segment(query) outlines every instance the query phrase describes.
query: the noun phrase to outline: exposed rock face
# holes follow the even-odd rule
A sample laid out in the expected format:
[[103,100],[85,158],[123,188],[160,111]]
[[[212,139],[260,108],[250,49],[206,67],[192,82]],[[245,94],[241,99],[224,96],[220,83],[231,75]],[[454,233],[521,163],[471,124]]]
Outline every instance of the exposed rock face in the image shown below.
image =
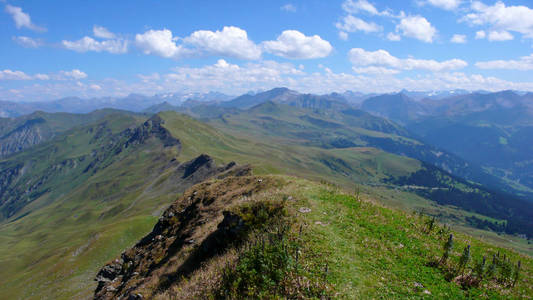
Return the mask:
[[123,135],[130,136],[128,140],[125,144],[126,148],[131,145],[140,144],[144,143],[147,138],[154,137],[160,139],[165,147],[176,146],[181,147],[179,140],[173,137],[168,130],[165,129],[162,125],[164,121],[160,117],[159,115],[155,115],[140,126],[133,129],[128,129]]
[[[192,274],[211,259],[221,253],[240,240],[248,227],[240,216],[228,211],[227,208],[272,184],[253,176],[225,176],[237,174],[246,175],[250,173],[249,167],[241,167],[234,165],[217,176],[223,180],[209,181],[194,186],[186,192],[164,212],[152,231],[132,248],[124,251],[119,259],[115,259],[100,270],[95,279],[99,283],[95,293],[95,299],[133,299],[133,297],[153,298],[157,293],[166,289]],[[195,160],[203,160],[207,157],[200,157]]]
[[0,136],[0,157],[5,157],[23,150],[30,147],[38,144],[50,138],[53,134],[46,127],[44,118],[35,118],[27,121],[22,125],[11,131],[3,136]]
[[[179,140],[171,136],[170,132],[162,126],[163,120],[156,115],[139,126],[134,128],[129,128],[117,134],[112,133],[106,121],[87,129],[87,132],[92,134],[89,144],[100,145],[92,153],[53,162],[54,157],[50,158],[50,164],[35,173],[33,169],[37,163],[30,159],[7,161],[0,164],[0,221],[12,217],[24,206],[48,192],[57,188],[49,184],[64,175],[70,180],[85,173],[93,174],[124,158],[123,151],[135,151],[136,147],[149,143],[165,147],[175,147],[180,151],[181,145]],[[6,153],[11,154],[25,147],[29,147],[39,143],[46,137],[39,134],[44,120],[40,121],[31,120],[4,136],[0,142],[0,149]],[[207,161],[211,163],[202,168],[203,164],[197,164],[204,176],[196,175],[185,183],[186,187],[199,182],[206,176],[211,176],[213,172],[219,172],[210,157]],[[57,146],[49,147],[49,152],[58,152]],[[169,168],[179,166],[179,162],[175,161]],[[24,170],[28,170],[31,176],[25,174]]]

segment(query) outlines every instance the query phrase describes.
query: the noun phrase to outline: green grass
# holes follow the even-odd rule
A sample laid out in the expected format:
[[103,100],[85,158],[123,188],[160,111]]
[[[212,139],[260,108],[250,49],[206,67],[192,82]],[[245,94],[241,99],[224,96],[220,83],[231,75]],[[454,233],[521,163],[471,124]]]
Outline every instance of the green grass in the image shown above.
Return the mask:
[[[446,280],[445,275],[440,269],[428,265],[442,255],[442,247],[447,235],[438,233],[436,229],[429,233],[425,233],[425,220],[407,213],[383,207],[370,202],[368,196],[363,195],[362,199],[352,194],[347,194],[332,186],[322,186],[297,180],[298,186],[293,188],[293,194],[297,201],[293,207],[311,207],[311,213],[298,215],[309,226],[304,238],[308,247],[322,254],[315,263],[328,264],[330,272],[328,279],[335,286],[340,298],[352,299],[361,298],[379,298],[385,295],[389,298],[445,298],[449,299],[476,298],[493,298],[524,297],[533,294],[533,283],[531,279],[533,264],[532,258],[504,248],[499,248],[470,236],[455,232],[455,243],[452,264],[457,264],[460,252],[466,244],[471,244],[473,260],[478,260],[483,255],[490,255],[499,251],[506,254],[514,263],[521,259],[525,271],[519,284],[514,289],[497,287],[487,282],[488,287],[472,288],[465,290],[455,283]],[[421,284],[423,288],[415,288],[415,283]],[[424,294],[424,290],[430,291],[431,295]]]

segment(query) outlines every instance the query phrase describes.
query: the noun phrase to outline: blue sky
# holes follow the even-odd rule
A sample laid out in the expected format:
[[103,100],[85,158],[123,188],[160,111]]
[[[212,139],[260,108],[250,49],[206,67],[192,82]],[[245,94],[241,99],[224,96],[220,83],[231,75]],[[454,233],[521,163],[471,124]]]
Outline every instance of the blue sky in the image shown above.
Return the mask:
[[336,91],[391,92],[403,89],[416,90],[482,89],[491,90],[515,89],[533,91],[533,6],[530,1],[417,0],[395,1],[363,0],[253,1],[37,1],[0,0],[0,100],[17,101],[39,101],[71,96],[89,97],[122,96],[132,93],[150,94],[173,92],[199,92],[216,91],[236,95],[249,91],[284,86],[303,92],[326,93]]

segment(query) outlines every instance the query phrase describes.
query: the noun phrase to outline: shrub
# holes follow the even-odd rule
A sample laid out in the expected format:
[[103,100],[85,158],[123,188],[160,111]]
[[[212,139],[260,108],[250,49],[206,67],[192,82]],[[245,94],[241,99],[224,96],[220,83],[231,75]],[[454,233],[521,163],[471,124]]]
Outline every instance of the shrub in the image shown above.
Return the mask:
[[477,277],[479,281],[481,281],[485,272],[486,258],[486,256],[483,256],[482,260],[477,261],[475,264],[474,270]]
[[465,269],[467,265],[470,260],[470,245],[467,245],[464,250],[459,262],[459,271],[463,274]]
[[521,265],[521,261],[518,261],[514,274],[514,279],[512,285],[514,287],[518,281],[519,280]]
[[228,265],[223,270],[221,284],[216,294],[217,298],[226,299],[248,298],[252,299],[287,298],[296,299],[319,298],[328,298],[329,288],[325,279],[327,270],[320,273],[304,268],[299,259],[301,248],[298,242],[293,239],[289,239],[287,235],[280,235],[276,233],[268,233],[256,238],[251,243],[244,247],[244,251],[240,254],[236,266]]
[[452,249],[453,249],[453,234],[450,234],[448,239],[443,248],[444,250],[443,256],[442,257],[440,261],[441,264],[445,264],[447,260],[448,259]]

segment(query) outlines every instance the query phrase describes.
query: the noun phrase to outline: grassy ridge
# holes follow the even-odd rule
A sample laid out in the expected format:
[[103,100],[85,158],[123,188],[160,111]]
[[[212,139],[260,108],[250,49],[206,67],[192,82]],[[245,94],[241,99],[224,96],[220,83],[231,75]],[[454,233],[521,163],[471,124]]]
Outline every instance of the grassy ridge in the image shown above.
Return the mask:
[[[533,283],[531,279],[533,264],[531,258],[506,249],[499,248],[470,236],[454,232],[455,238],[452,265],[456,265],[463,248],[468,244],[472,246],[472,261],[478,261],[483,256],[499,252],[508,256],[515,263],[520,259],[524,272],[519,283],[515,288],[505,288],[490,281],[485,282],[479,287],[464,289],[458,284],[446,280],[445,275],[439,268],[429,266],[430,262],[442,256],[442,248],[448,233],[439,233],[440,225],[427,234],[427,219],[418,217],[411,214],[376,205],[368,195],[346,194],[337,187],[312,184],[296,179],[296,185],[290,188],[297,202],[293,204],[295,208],[304,206],[311,208],[311,212],[298,215],[309,227],[305,239],[308,246],[321,254],[320,263],[329,265],[329,281],[335,285],[340,297],[349,299],[360,298],[374,298],[386,295],[390,298],[423,297],[432,298],[493,298],[524,297],[533,294]],[[470,262],[467,273],[474,266]]]
[[[255,177],[253,181],[270,182],[269,186],[227,209],[231,211],[239,211],[245,223],[254,227],[258,234],[249,236],[249,241],[239,248],[231,249],[206,261],[186,278],[178,278],[156,292],[150,289],[158,279],[150,277],[135,293],[155,295],[156,299],[185,299],[192,294],[206,298],[223,295],[247,295],[253,298],[261,297],[277,299],[299,295],[303,297],[320,297],[321,293],[340,299],[372,299],[376,298],[399,299],[411,298],[444,299],[492,299],[527,298],[533,291],[531,277],[533,270],[533,260],[528,256],[503,248],[494,246],[476,238],[446,229],[440,224],[435,224],[429,231],[428,218],[384,207],[376,203],[373,197],[364,193],[347,193],[339,187],[331,184],[323,184],[293,177],[268,175]],[[443,267],[432,265],[443,255],[443,246],[450,232],[455,235],[454,246],[447,266],[457,268],[462,250],[467,245],[471,245],[471,259],[465,268],[464,275],[472,275],[475,264],[484,254],[488,257],[496,253],[509,258],[514,265],[521,260],[521,271],[519,279],[514,287],[487,278],[478,285],[463,287],[457,282],[456,274],[449,279]],[[278,223],[274,229],[263,228],[267,222],[254,222],[255,219],[270,215],[260,210],[241,209],[253,207],[278,207],[284,206],[286,222]],[[165,265],[150,274],[175,274],[171,271],[180,267]],[[203,190],[197,186],[188,192],[196,191],[202,196]],[[224,183],[218,182],[207,186],[216,186]],[[195,253],[193,248],[184,254]]]

